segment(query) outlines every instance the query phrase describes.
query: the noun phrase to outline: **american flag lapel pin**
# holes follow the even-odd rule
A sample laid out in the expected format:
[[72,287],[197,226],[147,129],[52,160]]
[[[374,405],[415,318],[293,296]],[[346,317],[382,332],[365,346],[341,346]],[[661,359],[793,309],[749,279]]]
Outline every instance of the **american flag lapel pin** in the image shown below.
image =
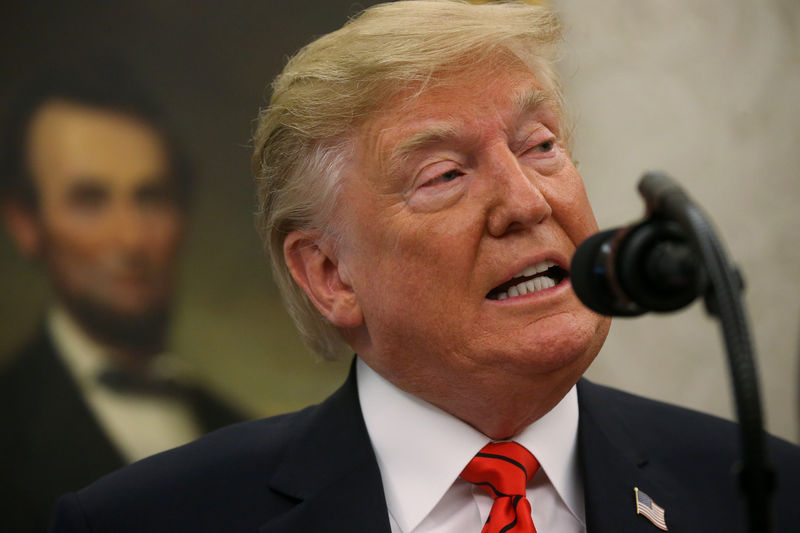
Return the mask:
[[647,494],[635,487],[634,488],[637,514],[644,516],[646,518],[657,527],[664,531],[668,530],[665,520],[665,510],[654,502]]

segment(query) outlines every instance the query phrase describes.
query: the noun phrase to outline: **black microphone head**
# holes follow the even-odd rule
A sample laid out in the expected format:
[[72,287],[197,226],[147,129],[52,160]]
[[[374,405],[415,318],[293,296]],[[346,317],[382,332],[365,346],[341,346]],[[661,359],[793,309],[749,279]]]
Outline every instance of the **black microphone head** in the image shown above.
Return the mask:
[[614,253],[616,269],[614,279],[627,299],[648,310],[658,312],[668,312],[677,310],[690,304],[703,290],[705,278],[704,273],[696,259],[696,254],[689,243],[681,226],[675,222],[656,218],[651,218],[632,227],[620,242]]
[[619,233],[627,230],[625,228],[607,230],[593,235],[579,245],[571,261],[570,274],[570,280],[574,290],[581,301],[592,310],[600,314],[610,316],[636,316],[642,314],[646,311],[634,303],[621,296],[615,291],[610,282],[613,278],[613,247]]

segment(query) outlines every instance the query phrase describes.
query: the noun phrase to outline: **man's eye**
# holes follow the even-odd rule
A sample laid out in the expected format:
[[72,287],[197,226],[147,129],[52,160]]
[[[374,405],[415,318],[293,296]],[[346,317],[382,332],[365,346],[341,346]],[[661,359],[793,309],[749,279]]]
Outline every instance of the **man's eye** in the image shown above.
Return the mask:
[[555,139],[550,139],[535,146],[533,149],[534,150],[540,153],[545,153],[549,152],[553,150],[555,146]]
[[108,201],[109,193],[105,188],[99,186],[82,184],[71,189],[68,194],[68,202],[75,208],[83,210],[96,210],[102,207]]
[[450,182],[458,178],[463,175],[463,172],[457,169],[453,169],[443,173],[436,177],[424,183],[423,187],[435,185],[442,183]]
[[442,182],[448,182],[458,178],[463,174],[459,171],[454,169],[450,171],[446,172],[438,177],[438,180]]
[[168,187],[159,185],[155,185],[144,187],[136,192],[136,202],[143,206],[162,206],[173,202],[173,192]]

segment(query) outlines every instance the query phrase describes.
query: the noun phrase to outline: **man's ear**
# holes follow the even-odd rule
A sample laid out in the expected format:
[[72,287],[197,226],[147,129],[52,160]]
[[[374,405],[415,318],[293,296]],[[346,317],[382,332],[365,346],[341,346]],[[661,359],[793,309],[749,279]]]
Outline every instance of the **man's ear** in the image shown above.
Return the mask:
[[2,214],[7,229],[10,235],[16,244],[21,254],[30,259],[37,258],[40,254],[41,250],[42,232],[39,220],[34,207],[23,205],[20,201],[14,200],[7,200],[2,203]]
[[333,324],[342,328],[355,328],[363,324],[363,314],[357,299],[347,272],[339,261],[330,241],[317,233],[300,230],[294,230],[285,238],[283,248],[284,258],[293,277],[319,311]]

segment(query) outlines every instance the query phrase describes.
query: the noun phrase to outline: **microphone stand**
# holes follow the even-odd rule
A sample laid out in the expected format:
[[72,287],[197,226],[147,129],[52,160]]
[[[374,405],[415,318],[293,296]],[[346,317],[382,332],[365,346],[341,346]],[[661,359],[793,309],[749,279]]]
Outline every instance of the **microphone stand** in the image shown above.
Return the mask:
[[775,487],[775,472],[768,463],[760,396],[753,348],[741,295],[743,283],[738,271],[728,261],[722,246],[706,216],[675,182],[665,174],[651,171],[642,177],[638,188],[646,203],[648,215],[671,220],[680,225],[699,256],[707,277],[707,286],[704,296],[707,311],[719,321],[728,355],[736,408],[739,423],[743,457],[739,473],[740,485],[745,497],[748,513],[748,531],[765,533],[771,530],[770,500]]

